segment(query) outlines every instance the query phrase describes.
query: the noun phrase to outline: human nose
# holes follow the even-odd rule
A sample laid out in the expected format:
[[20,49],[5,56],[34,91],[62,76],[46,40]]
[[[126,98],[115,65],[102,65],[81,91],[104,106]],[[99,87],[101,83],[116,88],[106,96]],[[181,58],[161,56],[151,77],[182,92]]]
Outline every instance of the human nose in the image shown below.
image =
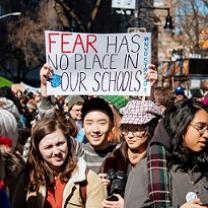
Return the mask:
[[202,135],[203,137],[208,138],[208,126],[207,126]]
[[207,127],[204,134],[205,134],[208,139],[208,127]]
[[133,138],[134,136],[133,132],[130,131],[126,133],[127,137],[129,138]]
[[98,124],[94,124],[92,127],[92,131],[95,132],[99,132],[100,130],[99,125]]
[[60,151],[59,147],[55,146],[54,145],[53,153],[55,154],[59,154],[60,152]]

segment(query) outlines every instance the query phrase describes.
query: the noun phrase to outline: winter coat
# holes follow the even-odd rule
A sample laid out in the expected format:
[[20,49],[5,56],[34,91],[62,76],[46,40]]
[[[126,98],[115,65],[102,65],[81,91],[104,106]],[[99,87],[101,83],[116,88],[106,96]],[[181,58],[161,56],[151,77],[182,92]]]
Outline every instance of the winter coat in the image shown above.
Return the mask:
[[[115,192],[113,192],[115,185],[111,185],[113,184],[117,184],[118,183],[121,185],[119,186],[118,186],[116,191],[118,191],[121,196],[124,196],[125,187],[128,176],[132,168],[132,166],[128,158],[127,151],[128,151],[128,147],[126,142],[124,141],[116,147],[112,152],[107,155],[102,164],[100,170],[101,173],[106,173],[108,178],[111,180],[110,186],[109,184],[108,189],[108,193],[111,194]],[[120,176],[118,177],[114,177],[119,173]]]
[[[77,166],[73,172],[71,177],[64,188],[63,197],[62,207],[65,208],[79,208],[77,207],[83,208],[83,207],[87,208],[91,208],[95,207],[98,208],[102,208],[102,202],[107,196],[106,189],[97,174],[90,170],[87,171],[87,177],[86,174],[86,165],[85,161],[81,158],[80,158],[77,164]],[[18,197],[18,194],[23,187],[20,187],[19,190],[20,191],[16,190],[16,195],[12,203],[12,207],[15,208],[23,207],[26,205],[27,208],[31,208],[34,207],[39,208],[43,208],[46,198],[47,188],[43,186],[40,188],[38,193],[31,192],[27,191],[27,195],[25,198],[26,204],[21,203],[21,197]],[[86,193],[86,200],[85,205],[83,205],[82,200],[80,193],[80,183],[87,180]],[[36,205],[33,203],[36,199]],[[30,204],[32,206],[27,206]],[[18,203],[18,199],[20,200]]]
[[[172,205],[173,208],[179,207],[186,202],[186,196],[188,192],[195,192],[200,199],[203,205],[208,203],[208,183],[207,176],[204,176],[199,173],[194,171],[190,172],[185,172],[179,168],[174,164],[169,172],[169,180]],[[128,180],[125,192],[125,208],[138,208],[151,207],[148,192],[148,180],[147,159],[142,160],[130,174]]]

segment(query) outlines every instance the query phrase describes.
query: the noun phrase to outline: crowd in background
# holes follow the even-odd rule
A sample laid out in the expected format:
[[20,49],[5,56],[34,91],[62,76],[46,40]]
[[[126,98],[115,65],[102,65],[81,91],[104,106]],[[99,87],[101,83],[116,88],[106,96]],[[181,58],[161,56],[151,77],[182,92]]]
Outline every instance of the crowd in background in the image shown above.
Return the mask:
[[[47,96],[46,89],[47,76],[50,76],[50,69],[45,64],[40,72],[41,80],[41,91],[33,92],[26,90],[13,92],[10,87],[0,87],[0,207],[33,207],[56,208],[63,207],[110,208],[165,207],[201,208],[208,206],[208,105],[208,87],[207,80],[202,81],[201,88],[190,95],[183,87],[179,86],[175,89],[168,87],[158,87],[154,81],[152,88],[153,94],[150,98],[121,96],[117,100],[111,99],[107,96]],[[187,199],[187,193],[192,193],[193,198]]]

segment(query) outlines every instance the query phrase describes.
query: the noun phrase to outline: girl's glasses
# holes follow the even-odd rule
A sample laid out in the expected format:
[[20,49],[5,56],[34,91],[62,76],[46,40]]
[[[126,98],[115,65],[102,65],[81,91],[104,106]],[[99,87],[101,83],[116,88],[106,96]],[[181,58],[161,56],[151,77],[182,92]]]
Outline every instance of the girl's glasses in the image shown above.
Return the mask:
[[190,124],[190,126],[191,126],[198,131],[200,135],[203,135],[208,129],[208,124],[206,123],[198,122],[200,123]]
[[145,127],[137,127],[139,128],[132,130],[134,129],[130,129],[126,128],[121,130],[123,136],[126,137],[128,136],[128,138],[130,133],[132,137],[133,134],[133,137],[139,137],[144,136],[147,131]]

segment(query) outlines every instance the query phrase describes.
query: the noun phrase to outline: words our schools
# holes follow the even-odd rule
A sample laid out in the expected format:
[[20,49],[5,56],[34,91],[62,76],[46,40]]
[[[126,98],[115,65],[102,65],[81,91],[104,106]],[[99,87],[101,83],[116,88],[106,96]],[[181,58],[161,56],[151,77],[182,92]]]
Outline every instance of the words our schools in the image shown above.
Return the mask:
[[151,53],[151,37],[150,33],[129,33],[107,34],[74,33],[70,32],[49,31],[45,31],[46,51],[46,56],[47,62],[52,67],[54,74],[58,75],[60,84],[55,86],[49,83],[47,85],[48,94],[65,95],[71,94],[92,95],[132,95],[141,96],[150,94],[150,84],[145,78],[150,61]]

